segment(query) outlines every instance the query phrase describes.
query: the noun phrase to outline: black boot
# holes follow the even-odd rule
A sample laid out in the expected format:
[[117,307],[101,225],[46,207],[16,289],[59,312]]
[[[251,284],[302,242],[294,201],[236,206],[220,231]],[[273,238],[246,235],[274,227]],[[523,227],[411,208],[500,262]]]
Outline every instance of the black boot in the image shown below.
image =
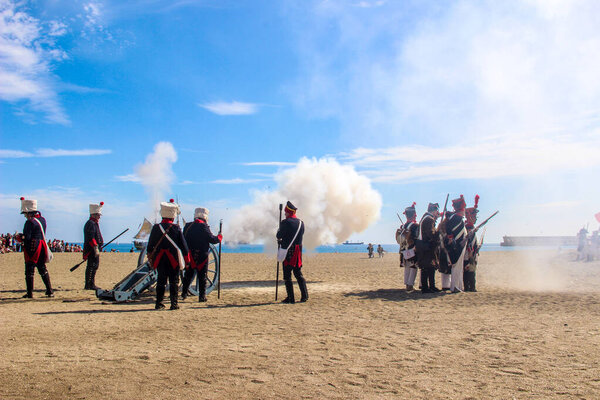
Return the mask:
[[165,307],[163,303],[165,288],[163,287],[158,287],[157,285],[156,292],[156,300],[155,309],[157,310],[164,309]]
[[170,310],[175,310],[179,309],[178,302],[178,289],[176,286],[175,289],[170,291],[170,301],[171,303]]
[[32,295],[33,290],[34,278],[33,276],[27,276],[25,277],[26,283],[26,294],[22,297],[25,298],[30,298],[34,297]]
[[191,271],[193,270],[186,270],[184,274],[183,280],[182,283],[182,288],[181,299],[184,300],[187,298],[190,285],[193,279],[194,274]]
[[90,266],[86,266],[85,275],[85,283],[84,290],[91,290],[90,285],[90,278],[91,270]]
[[281,302],[283,303],[290,304],[294,304],[295,302],[294,296],[293,283],[290,281],[285,281],[285,285],[287,294],[287,297]]
[[54,295],[51,284],[49,275],[47,272],[46,274],[42,276],[43,283],[44,283],[46,288],[46,292],[45,293],[47,297],[54,297]]
[[100,288],[95,285],[95,278],[97,270],[97,268],[95,268],[91,270],[90,275],[89,289],[92,290],[96,290]]
[[308,295],[307,287],[305,278],[303,277],[299,278],[301,279],[297,279],[299,288],[301,293],[301,297],[300,302],[305,302],[307,301],[309,296]]

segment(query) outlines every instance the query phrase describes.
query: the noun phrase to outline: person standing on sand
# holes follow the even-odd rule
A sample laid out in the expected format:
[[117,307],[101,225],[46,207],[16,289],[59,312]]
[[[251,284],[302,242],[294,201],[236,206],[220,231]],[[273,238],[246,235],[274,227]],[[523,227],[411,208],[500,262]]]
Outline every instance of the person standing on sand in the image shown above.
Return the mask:
[[372,244],[370,242],[367,247],[368,253],[368,258],[373,258],[374,249]]
[[448,214],[446,220],[445,227],[444,246],[447,252],[451,269],[450,291],[454,293],[464,291],[463,273],[464,269],[464,259],[467,240],[467,234],[463,218],[465,214],[465,209],[466,205],[463,194],[460,198],[452,200],[452,205],[455,211]]
[[406,223],[396,232],[396,239],[400,246],[400,266],[404,268],[404,283],[408,292],[414,290],[414,284],[417,272],[417,261],[415,249],[415,240],[418,238],[419,226],[416,222],[416,212],[415,207],[416,203],[413,202],[411,206],[406,208],[404,213],[407,219]]
[[99,288],[95,284],[95,279],[96,273],[99,267],[100,257],[100,253],[103,243],[103,239],[99,225],[99,221],[102,214],[103,201],[98,204],[89,204],[89,212],[90,216],[83,229],[84,233],[84,239],[83,260],[87,260],[85,275],[85,290],[95,290]]
[[384,251],[383,247],[379,244],[377,250],[379,258],[382,258],[383,257]]
[[179,226],[173,223],[174,219],[179,213],[179,207],[172,198],[169,203],[165,202],[160,202],[160,213],[162,220],[159,224],[155,224],[152,228],[149,238],[147,248],[151,265],[158,273],[156,288],[156,300],[155,309],[160,310],[165,308],[163,301],[167,280],[169,280],[170,290],[171,311],[179,309],[178,302],[179,278],[179,273],[190,261],[188,247],[182,232]]
[[422,293],[432,293],[441,291],[435,286],[435,273],[439,266],[438,258],[439,234],[436,229],[436,221],[439,216],[439,203],[429,203],[428,210],[421,219],[419,225],[419,239],[417,247],[416,245],[419,269],[421,270],[421,285]]
[[45,219],[37,209],[37,200],[27,200],[21,196],[21,212],[27,220],[24,225],[23,233],[17,236],[17,241],[22,242],[25,266],[26,293],[23,298],[33,298],[34,278],[36,267],[46,288],[46,297],[54,297],[49,275],[46,265],[47,259],[49,253],[48,246],[45,239],[46,223]]
[[300,290],[301,296],[300,302],[306,302],[308,299],[308,294],[306,281],[302,273],[302,243],[304,231],[304,223],[296,215],[297,208],[288,200],[285,209],[285,218],[281,223],[276,235],[277,240],[280,244],[280,248],[288,248],[287,256],[283,262],[283,277],[286,289],[287,297],[281,302],[291,304],[295,303],[293,284],[291,276],[293,272],[298,284]]
[[208,257],[210,249],[210,244],[216,244],[221,242],[223,236],[219,233],[217,236],[213,235],[207,223],[208,221],[209,209],[200,207],[195,209],[194,217],[194,221],[186,224],[183,230],[184,237],[190,252],[190,264],[187,265],[184,274],[181,299],[184,301],[188,294],[188,290],[197,270],[199,276],[199,302],[206,302],[206,283],[208,267]]
[[464,274],[463,278],[464,284],[464,290],[467,292],[476,292],[476,271],[478,260],[478,256],[479,250],[477,238],[474,229],[477,219],[479,195],[476,195],[474,206],[466,209],[465,211],[467,236],[468,240],[466,245],[464,265]]

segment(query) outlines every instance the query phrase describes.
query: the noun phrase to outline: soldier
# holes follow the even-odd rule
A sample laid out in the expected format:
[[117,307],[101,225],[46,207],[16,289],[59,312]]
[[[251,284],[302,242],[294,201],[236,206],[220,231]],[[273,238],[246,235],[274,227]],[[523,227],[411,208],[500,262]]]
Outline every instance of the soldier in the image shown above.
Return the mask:
[[448,256],[449,263],[451,266],[451,273],[450,290],[454,293],[464,291],[463,273],[464,269],[464,259],[467,237],[465,226],[463,219],[466,205],[463,194],[460,198],[452,200],[452,205],[455,211],[448,214],[445,224],[445,235],[443,240]]
[[374,250],[373,246],[370,242],[367,247],[368,253],[368,258],[373,258]]
[[582,228],[578,233],[577,236],[578,243],[577,252],[577,257],[576,261],[583,260],[585,257],[585,253],[587,245],[587,236],[588,232],[586,228]]
[[464,274],[463,278],[464,286],[464,290],[468,292],[476,292],[476,271],[478,260],[479,246],[475,231],[474,230],[477,220],[479,195],[475,195],[474,207],[466,208],[465,212],[466,222],[465,227],[467,231],[467,236],[468,240],[466,245],[464,265]]
[[377,253],[378,251],[379,258],[382,258],[384,254],[384,250],[382,246],[381,245],[380,243],[377,248]]
[[179,271],[190,261],[188,247],[182,232],[179,226],[173,223],[174,219],[179,213],[179,207],[171,198],[169,203],[165,202],[160,202],[160,214],[162,218],[161,223],[154,225],[151,231],[147,246],[147,250],[152,267],[157,270],[158,274],[156,289],[156,300],[155,309],[159,310],[165,308],[163,301],[166,284],[168,278],[170,289],[170,294],[171,310],[179,310],[178,299]]
[[190,252],[190,263],[186,268],[184,275],[182,287],[182,301],[187,297],[189,287],[197,271],[199,275],[199,302],[206,302],[206,282],[208,266],[208,256],[210,249],[210,244],[216,244],[222,241],[222,237],[221,233],[214,237],[207,223],[208,221],[209,209],[200,207],[195,209],[194,217],[194,221],[186,224],[183,231],[184,237]]
[[99,288],[95,284],[95,278],[97,270],[99,266],[100,256],[100,252],[104,242],[99,225],[99,220],[102,214],[103,201],[98,204],[89,204],[89,212],[90,216],[84,227],[84,246],[82,255],[84,260],[87,260],[87,264],[85,274],[85,290],[95,290]]
[[415,248],[415,241],[418,237],[419,231],[419,227],[416,221],[416,212],[415,207],[416,203],[413,202],[411,206],[405,209],[404,213],[408,221],[396,232],[396,239],[400,246],[400,261],[401,267],[404,267],[404,283],[408,292],[414,290],[414,284],[417,272],[417,260]]
[[50,254],[45,237],[46,225],[46,220],[37,209],[37,200],[27,200],[21,196],[21,212],[27,220],[25,223],[22,234],[17,235],[17,241],[22,242],[25,264],[26,293],[23,298],[33,298],[34,277],[35,269],[37,269],[46,288],[46,297],[54,297],[49,275],[46,266],[46,262],[50,260]]
[[302,273],[302,243],[304,231],[304,224],[296,215],[297,208],[288,200],[285,209],[285,219],[281,222],[279,230],[277,232],[276,237],[282,249],[288,248],[287,255],[283,263],[283,277],[286,289],[287,297],[281,302],[291,304],[295,303],[293,284],[291,276],[292,272],[296,278],[301,294],[300,302],[307,302],[308,296],[306,281]]
[[419,237],[416,245],[418,264],[421,271],[421,285],[422,293],[430,293],[439,292],[440,290],[436,288],[435,281],[435,270],[439,267],[438,258],[439,234],[436,229],[436,221],[440,214],[438,203],[429,203],[428,210],[421,219],[419,225]]

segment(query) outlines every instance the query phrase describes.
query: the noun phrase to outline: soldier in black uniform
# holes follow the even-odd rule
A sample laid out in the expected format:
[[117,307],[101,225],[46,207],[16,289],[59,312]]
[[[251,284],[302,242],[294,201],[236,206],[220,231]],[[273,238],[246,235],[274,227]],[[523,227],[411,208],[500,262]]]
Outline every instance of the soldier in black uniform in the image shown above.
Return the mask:
[[23,243],[23,250],[25,262],[25,276],[27,293],[22,298],[33,298],[34,276],[36,267],[46,287],[46,296],[50,297],[54,297],[49,275],[46,266],[47,257],[49,252],[47,243],[45,239],[46,223],[45,219],[37,209],[37,200],[27,200],[21,196],[21,212],[27,219],[23,229],[23,233],[17,236],[17,240]]
[[468,240],[466,246],[464,264],[464,276],[463,274],[464,290],[467,292],[476,292],[476,271],[478,260],[479,246],[476,234],[474,232],[475,224],[477,220],[479,195],[475,195],[474,207],[466,208],[465,212],[466,222],[465,227],[467,231],[467,236]]
[[99,265],[101,249],[104,243],[103,240],[99,225],[99,220],[102,214],[103,201],[98,204],[89,204],[89,212],[90,216],[84,227],[84,246],[82,254],[84,260],[87,260],[87,264],[85,274],[85,290],[95,290],[99,288],[95,285],[95,278]]
[[186,224],[183,231],[184,237],[190,252],[190,263],[186,268],[184,275],[182,287],[182,300],[187,297],[189,287],[197,271],[199,275],[199,302],[206,302],[206,284],[208,265],[208,257],[210,249],[210,244],[218,244],[222,239],[222,235],[218,234],[217,236],[213,235],[207,223],[208,221],[209,210],[201,207],[195,209],[194,217],[194,221]]
[[460,198],[452,200],[452,205],[454,209],[454,213],[448,213],[445,224],[444,246],[448,255],[449,263],[451,266],[451,275],[450,290],[453,292],[460,292],[464,291],[464,283],[463,279],[465,250],[467,241],[467,235],[463,218],[465,214],[465,209],[466,205],[463,194]]
[[188,247],[182,232],[179,226],[173,223],[174,219],[179,213],[179,207],[172,198],[169,203],[162,202],[160,212],[162,219],[161,223],[154,225],[151,231],[147,246],[147,250],[152,267],[157,270],[158,274],[156,289],[156,300],[155,309],[159,310],[165,308],[163,301],[167,280],[169,280],[170,290],[170,294],[171,310],[179,309],[178,303],[179,273],[190,261]]
[[278,241],[282,249],[288,248],[286,259],[283,262],[283,277],[286,289],[287,296],[281,303],[295,303],[293,284],[291,276],[292,272],[296,278],[301,294],[300,302],[307,302],[308,296],[306,281],[302,273],[302,243],[304,231],[304,223],[296,217],[297,208],[292,203],[288,201],[285,208],[285,214],[286,218],[282,221],[276,235]]
[[418,238],[419,232],[419,226],[416,220],[417,215],[415,207],[417,203],[413,202],[411,206],[405,208],[404,214],[405,214],[407,221],[401,228],[396,231],[396,239],[400,246],[400,264],[404,269],[404,283],[408,292],[413,291],[417,272],[417,260],[415,242]]
[[416,242],[416,250],[419,267],[421,271],[421,283],[422,293],[430,293],[439,292],[440,290],[436,288],[435,281],[435,270],[439,268],[438,257],[439,234],[436,228],[436,221],[439,216],[439,207],[438,203],[429,203],[428,210],[423,216],[419,224],[420,231],[419,238]]

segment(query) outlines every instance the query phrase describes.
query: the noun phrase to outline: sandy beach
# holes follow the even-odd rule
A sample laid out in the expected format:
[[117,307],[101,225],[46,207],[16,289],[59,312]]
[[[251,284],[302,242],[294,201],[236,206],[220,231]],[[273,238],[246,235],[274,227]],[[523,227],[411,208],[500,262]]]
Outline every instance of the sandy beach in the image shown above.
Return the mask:
[[[407,293],[402,287],[397,254],[387,254],[383,259],[368,259],[366,254],[307,254],[304,269],[310,295],[308,303],[289,305],[274,303],[275,257],[255,254],[223,254],[223,291],[219,301],[214,291],[202,305],[189,297],[178,311],[154,311],[152,293],[145,293],[138,301],[122,304],[110,304],[96,299],[92,292],[82,290],[84,267],[72,273],[68,269],[79,260],[80,254],[57,254],[49,269],[57,297],[45,299],[41,280],[36,271],[34,299],[25,300],[22,254],[0,255],[0,399],[165,399],[298,398],[529,399],[533,398],[588,399],[600,398],[600,262],[576,263],[572,252],[525,252],[491,252],[481,253],[477,293],[443,294]],[[104,254],[95,283],[109,289],[136,265],[137,254]]]

